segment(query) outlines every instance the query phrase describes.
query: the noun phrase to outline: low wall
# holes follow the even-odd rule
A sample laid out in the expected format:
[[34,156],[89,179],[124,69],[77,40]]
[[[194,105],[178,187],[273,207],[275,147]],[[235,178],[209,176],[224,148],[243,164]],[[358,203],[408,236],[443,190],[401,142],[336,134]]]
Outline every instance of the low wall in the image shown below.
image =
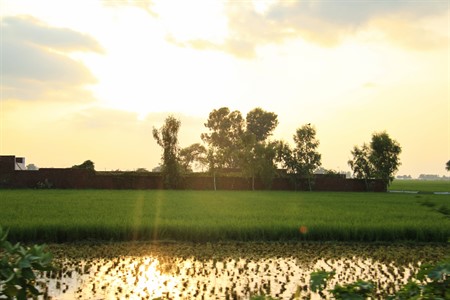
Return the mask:
[[[163,189],[163,179],[161,174],[149,173],[124,172],[120,173],[108,172],[97,172],[89,170],[68,168],[68,169],[43,168],[36,171],[17,171],[0,173],[0,187],[7,188],[49,188],[72,189]],[[214,181],[217,190],[252,190],[252,181],[250,178],[219,176],[215,178],[211,176],[201,176],[195,175],[183,177],[179,185],[179,189],[202,190],[214,190]],[[366,191],[385,192],[387,189],[386,185],[380,180],[370,180],[368,185],[364,180],[356,179],[345,179],[345,177],[323,176],[318,176],[312,180],[312,190],[317,191]],[[253,185],[256,190],[309,190],[309,185],[306,178],[283,177],[281,178],[274,178],[270,187],[265,186],[261,180],[255,179]]]

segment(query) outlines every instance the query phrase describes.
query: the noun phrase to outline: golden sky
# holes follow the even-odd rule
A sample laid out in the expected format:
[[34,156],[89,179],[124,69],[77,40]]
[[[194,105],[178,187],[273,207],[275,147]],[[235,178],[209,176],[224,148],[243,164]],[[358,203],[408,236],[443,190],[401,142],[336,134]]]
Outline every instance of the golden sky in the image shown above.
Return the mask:
[[323,167],[340,171],[350,170],[347,164],[352,147],[369,141],[374,132],[387,131],[402,147],[400,175],[438,174],[446,176],[445,164],[450,158],[450,5],[448,0],[375,1],[371,0],[300,1],[254,0],[172,0],[85,0],[70,1],[1,0],[1,34],[0,154],[22,156],[39,167],[69,167],[89,159],[94,161],[97,170],[132,170],[143,167],[150,170],[160,162],[161,150],[152,137],[152,126],[159,127],[170,113],[181,119],[180,146],[185,147],[200,140],[209,111],[225,106],[246,113],[257,106],[276,113],[280,123],[272,138],[293,143],[292,137],[298,127],[310,122],[316,127]]

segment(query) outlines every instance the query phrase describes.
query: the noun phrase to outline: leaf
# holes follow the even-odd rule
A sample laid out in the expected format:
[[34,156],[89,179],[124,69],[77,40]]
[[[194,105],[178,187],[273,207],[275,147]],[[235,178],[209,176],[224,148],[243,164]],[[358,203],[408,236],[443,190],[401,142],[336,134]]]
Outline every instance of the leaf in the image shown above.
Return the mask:
[[9,299],[13,298],[17,296],[18,290],[14,285],[7,285],[5,289],[4,288],[4,293],[8,298]]
[[19,260],[18,267],[22,269],[26,268],[30,268],[32,267],[30,263],[30,262],[27,257],[23,257],[20,261]]
[[323,291],[325,289],[327,282],[330,278],[334,276],[335,272],[335,271],[328,272],[323,270],[319,270],[312,273],[311,272],[310,279],[310,287],[313,292]]

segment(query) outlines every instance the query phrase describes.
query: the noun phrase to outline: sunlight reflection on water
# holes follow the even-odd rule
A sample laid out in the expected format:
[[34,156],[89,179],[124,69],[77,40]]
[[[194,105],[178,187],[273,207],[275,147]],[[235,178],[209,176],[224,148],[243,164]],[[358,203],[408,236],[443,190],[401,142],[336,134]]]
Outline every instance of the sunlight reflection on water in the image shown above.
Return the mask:
[[109,259],[73,260],[63,262],[63,268],[56,277],[47,279],[49,288],[48,294],[55,299],[152,299],[160,297],[164,299],[248,299],[253,295],[263,294],[282,299],[290,299],[297,294],[300,299],[308,295],[313,299],[320,299],[319,294],[311,293],[308,287],[311,272],[318,269],[323,269],[327,271],[336,270],[336,274],[329,286],[339,283],[353,282],[358,279],[374,281],[379,289],[392,292],[407,281],[419,266],[407,265],[385,264],[366,258],[320,259],[308,265],[294,257],[282,257],[251,259],[247,258],[206,259],[171,257],[159,258],[151,256],[121,256]]

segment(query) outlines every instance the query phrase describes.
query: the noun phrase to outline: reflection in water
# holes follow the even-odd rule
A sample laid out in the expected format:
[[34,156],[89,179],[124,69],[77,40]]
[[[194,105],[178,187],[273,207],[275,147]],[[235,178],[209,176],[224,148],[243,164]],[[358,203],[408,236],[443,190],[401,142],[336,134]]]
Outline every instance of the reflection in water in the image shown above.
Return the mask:
[[207,259],[191,257],[143,256],[118,256],[120,257],[71,260],[62,261],[63,268],[47,280],[49,289],[48,294],[55,299],[152,299],[160,297],[164,299],[247,299],[254,295],[263,294],[282,299],[291,299],[294,295],[301,299],[309,294],[312,299],[319,299],[319,295],[309,292],[309,274],[316,269],[336,270],[336,274],[331,284],[351,282],[360,279],[374,281],[379,289],[393,292],[399,284],[404,284],[417,269],[418,264],[398,265],[391,263],[383,263],[367,258],[356,257],[335,259],[320,259],[307,263],[293,256],[250,258],[243,257],[237,258]]

